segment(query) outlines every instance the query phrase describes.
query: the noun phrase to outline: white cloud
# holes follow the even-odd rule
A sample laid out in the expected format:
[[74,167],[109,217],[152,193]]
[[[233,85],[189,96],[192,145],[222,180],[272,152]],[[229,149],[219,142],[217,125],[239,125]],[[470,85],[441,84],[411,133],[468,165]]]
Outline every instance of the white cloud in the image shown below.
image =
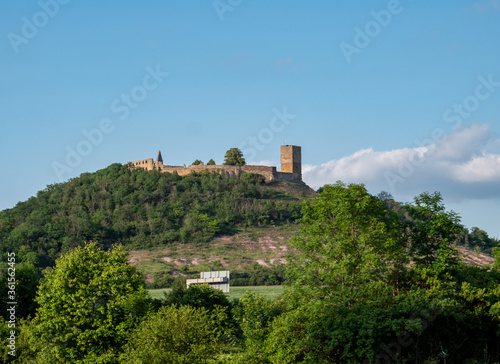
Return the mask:
[[482,155],[472,157],[470,160],[454,169],[454,173],[456,180],[469,183],[484,182],[500,182],[500,155],[496,155],[483,153]]
[[500,198],[500,154],[494,154],[490,150],[498,147],[500,141],[496,139],[487,124],[474,124],[457,128],[445,136],[437,128],[433,142],[429,141],[423,145],[417,142],[415,148],[406,148],[387,151],[375,151],[371,148],[361,150],[351,155],[319,165],[303,165],[303,180],[314,188],[340,180],[347,182],[364,183],[373,194],[385,190],[402,198],[410,198],[424,191],[440,191],[453,199],[474,198]]

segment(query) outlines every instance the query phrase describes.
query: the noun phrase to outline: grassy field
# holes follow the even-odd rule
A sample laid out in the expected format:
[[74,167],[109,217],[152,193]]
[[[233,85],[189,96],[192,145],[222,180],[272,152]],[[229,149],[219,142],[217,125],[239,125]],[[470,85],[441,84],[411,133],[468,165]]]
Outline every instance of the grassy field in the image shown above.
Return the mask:
[[[284,291],[284,286],[245,286],[241,287],[231,287],[230,292],[226,294],[230,300],[234,299],[238,299],[242,297],[246,291],[250,291],[260,295],[264,297],[272,299],[276,297]],[[149,290],[150,296],[153,298],[164,298],[164,292],[168,292],[170,289],[157,289]]]

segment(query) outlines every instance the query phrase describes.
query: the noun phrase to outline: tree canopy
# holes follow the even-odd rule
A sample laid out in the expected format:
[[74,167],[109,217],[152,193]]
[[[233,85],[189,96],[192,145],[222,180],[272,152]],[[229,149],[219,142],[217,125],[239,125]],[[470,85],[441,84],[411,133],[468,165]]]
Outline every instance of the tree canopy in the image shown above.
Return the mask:
[[34,320],[34,333],[32,345],[38,350],[37,357],[40,362],[51,363],[61,362],[84,363],[106,362],[102,358],[114,358],[128,339],[129,333],[148,312],[147,294],[143,286],[142,276],[127,262],[127,255],[119,245],[107,252],[98,248],[96,243],[90,243],[74,250],[58,259],[53,270],[48,271],[39,288],[36,300],[40,306]]
[[449,268],[457,263],[458,255],[456,251],[452,246],[458,239],[458,235],[461,230],[460,217],[453,211],[446,211],[440,192],[432,193],[424,192],[415,198],[413,203],[407,205],[406,208],[412,220],[410,225],[411,237],[411,256],[418,266],[443,270]]
[[344,300],[358,295],[362,289],[373,289],[371,283],[388,281],[390,276],[397,273],[405,262],[404,254],[405,252],[399,220],[395,214],[387,208],[383,201],[369,194],[363,185],[353,184],[348,185],[340,182],[333,185],[325,185],[320,195],[310,203],[304,202],[300,234],[294,238],[292,245],[299,253],[292,265],[290,272],[297,288],[311,290],[311,296],[320,297],[339,295],[339,299]]
[[223,346],[223,332],[218,329],[218,322],[228,318],[222,313],[217,311],[212,313],[203,308],[197,308],[189,306],[171,306],[160,308],[158,312],[150,316],[142,322],[132,335],[129,343],[122,357],[122,362],[127,363],[170,364],[212,363]]
[[224,161],[223,165],[231,165],[242,166],[246,164],[242,151],[238,148],[230,148],[225,154]]

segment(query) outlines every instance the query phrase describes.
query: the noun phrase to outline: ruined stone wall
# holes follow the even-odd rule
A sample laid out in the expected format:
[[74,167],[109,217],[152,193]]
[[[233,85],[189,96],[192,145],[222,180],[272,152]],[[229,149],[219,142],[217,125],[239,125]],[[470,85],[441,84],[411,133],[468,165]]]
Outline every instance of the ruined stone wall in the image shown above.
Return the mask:
[[129,163],[133,166],[137,168],[141,168],[145,170],[152,170],[155,163],[154,162],[152,158],[148,158],[148,159],[141,160]]
[[302,183],[301,177],[301,173],[296,173],[278,172],[275,166],[256,166],[246,165],[241,167],[243,173],[255,173],[263,175],[268,182],[276,181],[277,182],[295,182]]
[[[264,176],[265,180],[269,182],[276,181],[301,182],[301,175],[297,173],[277,172],[276,167],[272,166],[262,166],[246,165],[242,166],[222,165],[200,165],[178,166],[171,166],[160,164],[158,168],[161,172],[176,173],[181,177],[194,172],[199,173],[203,171],[215,172],[216,173],[223,174],[227,177],[238,177],[245,173],[255,173]],[[141,168],[145,170],[152,170],[157,168],[157,165],[152,158],[133,162],[129,163],[136,168]]]
[[163,172],[176,173],[181,176],[196,172],[198,173],[207,170],[211,172],[222,173],[229,177],[238,177],[245,173],[254,173],[263,175],[266,181],[275,181],[276,172],[276,167],[264,166],[258,166],[246,165],[242,166],[222,165],[192,165],[184,167],[185,166],[167,166],[163,165],[160,170]]
[[239,177],[241,174],[241,167],[237,166],[215,165],[201,165],[179,166],[167,166],[163,165],[161,168],[161,172],[177,173],[180,177],[194,172],[198,173],[203,171],[207,171],[218,173],[222,173],[229,177]]
[[177,173],[180,177],[194,172],[198,173],[204,171],[208,171],[223,174],[228,177],[238,177],[245,173],[255,173],[264,176],[265,180],[269,182],[275,181],[294,182],[302,183],[301,166],[301,147],[297,146],[287,145],[281,147],[281,172],[277,172],[276,166],[265,166],[247,165],[241,166],[219,165],[204,165],[174,166],[164,165],[161,159],[161,153],[159,152],[159,160],[155,162],[152,158],[131,162],[130,165],[136,168],[141,168],[145,170],[150,170],[157,169],[163,172]]
[[276,172],[275,179],[275,181],[280,182],[289,182],[304,183],[301,178],[301,175],[298,173],[277,172]]
[[265,177],[266,181],[274,181],[276,172],[276,167],[266,166],[245,165],[241,167],[243,172],[246,173],[254,173],[263,175]]

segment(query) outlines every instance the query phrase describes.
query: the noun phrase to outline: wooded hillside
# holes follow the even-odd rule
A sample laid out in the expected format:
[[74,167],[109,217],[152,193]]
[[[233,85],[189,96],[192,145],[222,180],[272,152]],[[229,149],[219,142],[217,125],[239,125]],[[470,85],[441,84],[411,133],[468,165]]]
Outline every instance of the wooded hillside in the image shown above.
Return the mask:
[[233,234],[240,226],[265,226],[292,223],[300,216],[300,199],[315,193],[309,187],[293,184],[265,184],[262,175],[246,174],[239,178],[226,178],[218,174],[210,173],[191,174],[183,177],[173,174],[154,171],[132,170],[117,163],[93,173],[86,173],[65,183],[50,185],[25,202],[20,202],[14,208],[0,211],[0,237],[2,258],[8,252],[16,252],[22,260],[32,261],[39,267],[52,266],[59,254],[81,245],[86,241],[97,241],[101,247],[108,248],[114,243],[119,243],[128,248],[140,249],[177,243],[201,243],[210,241],[216,234]]

